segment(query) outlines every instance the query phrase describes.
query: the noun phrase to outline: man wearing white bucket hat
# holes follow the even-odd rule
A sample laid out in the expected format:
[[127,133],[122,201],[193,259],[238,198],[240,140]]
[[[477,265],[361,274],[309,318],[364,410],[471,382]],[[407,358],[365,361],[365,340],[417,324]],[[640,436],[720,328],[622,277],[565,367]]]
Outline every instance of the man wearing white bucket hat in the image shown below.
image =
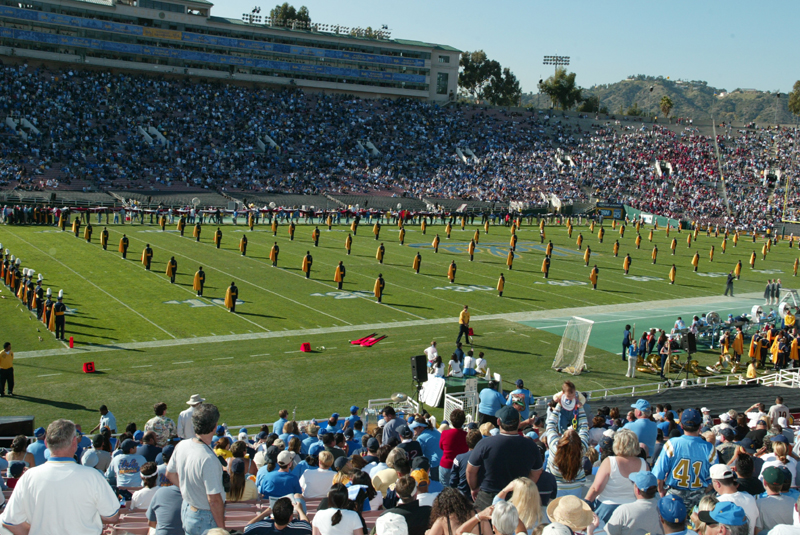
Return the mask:
[[179,414],[177,429],[178,436],[183,439],[193,438],[195,435],[192,420],[192,416],[196,407],[206,400],[197,394],[193,394],[186,403],[190,407]]

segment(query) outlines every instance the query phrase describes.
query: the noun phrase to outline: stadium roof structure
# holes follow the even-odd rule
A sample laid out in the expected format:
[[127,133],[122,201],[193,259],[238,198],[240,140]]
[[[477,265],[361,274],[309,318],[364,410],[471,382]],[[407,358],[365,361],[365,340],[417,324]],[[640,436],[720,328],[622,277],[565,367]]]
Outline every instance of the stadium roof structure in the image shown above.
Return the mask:
[[[314,31],[307,29],[295,29],[283,27],[271,26],[263,24],[252,24],[239,19],[216,16],[208,16],[209,22],[231,24],[242,27],[276,30],[291,32],[294,34],[318,35],[329,37],[334,37],[365,41],[370,41],[384,43],[390,43],[405,46],[412,46],[461,53],[461,50],[448,45],[444,45],[415,40],[395,39],[379,39],[363,36],[355,36],[348,33],[341,33]],[[213,4],[204,0],[187,0],[189,1],[211,5]],[[78,0],[90,2],[95,0]],[[97,0],[101,2],[105,0]]]

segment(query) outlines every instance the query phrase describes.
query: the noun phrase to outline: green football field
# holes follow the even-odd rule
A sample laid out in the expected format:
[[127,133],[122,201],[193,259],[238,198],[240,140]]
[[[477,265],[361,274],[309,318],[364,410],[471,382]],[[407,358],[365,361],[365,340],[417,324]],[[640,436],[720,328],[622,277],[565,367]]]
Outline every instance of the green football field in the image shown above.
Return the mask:
[[[95,224],[92,244],[52,227],[1,227],[0,242],[26,266],[45,276],[45,287],[64,290],[67,308],[67,336],[74,336],[75,350],[57,341],[3,286],[0,301],[3,340],[12,341],[15,352],[16,396],[2,400],[4,415],[35,415],[40,426],[62,415],[92,428],[98,406],[105,402],[122,422],[149,419],[153,401],[166,401],[174,418],[193,392],[219,405],[227,424],[272,422],[280,408],[296,409],[298,418],[319,417],[398,392],[412,393],[409,359],[436,338],[442,356],[453,351],[459,311],[467,303],[473,317],[475,351],[484,351],[492,371],[511,381],[521,377],[537,396],[553,393],[565,377],[549,369],[567,319],[574,314],[596,321],[586,358],[590,371],[574,380],[584,390],[653,381],[653,375],[629,380],[615,348],[625,322],[638,324],[636,328],[671,327],[677,314],[744,312],[761,301],[751,295],[762,291],[767,278],[783,277],[783,289],[793,288],[792,265],[798,252],[782,240],[761,260],[762,238],[755,244],[744,235],[735,249],[730,238],[726,255],[721,252],[722,239],[702,234],[688,249],[686,232],[655,230],[652,244],[643,226],[641,250],[634,247],[635,229],[629,224],[622,240],[607,222],[604,244],[584,226],[576,226],[570,240],[565,227],[547,226],[545,245],[540,243],[538,226],[522,224],[512,271],[506,267],[510,235],[509,227],[455,226],[449,241],[442,226],[430,225],[424,236],[418,225],[406,227],[405,245],[398,244],[398,227],[384,224],[377,242],[369,224],[359,227],[349,257],[344,247],[348,226],[321,227],[319,247],[312,246],[311,226],[299,224],[293,242],[282,224],[276,238],[265,224],[250,231],[244,226],[224,225],[221,249],[212,244],[213,225],[205,225],[200,243],[191,237],[191,225],[183,238],[171,225],[164,233],[156,225],[110,226],[109,251],[103,251],[98,241],[103,225]],[[583,257],[574,242],[580,232],[592,250],[590,264],[600,268],[598,290],[592,291]],[[739,259],[744,265],[733,302],[723,299],[725,276]],[[236,315],[224,308],[224,293],[232,280],[240,289]],[[205,296],[198,298],[192,288],[192,277],[200,265],[206,272]],[[547,240],[554,243],[550,279],[544,279],[540,270]],[[349,341],[374,333],[388,336],[372,348],[352,346]],[[379,272],[387,282],[382,304],[376,303],[371,291]],[[151,273],[145,271],[139,259],[147,242],[155,250]],[[341,259],[348,270],[342,292],[333,281],[335,267]],[[171,255],[178,261],[177,283],[171,285],[164,271]],[[122,259],[117,247],[123,231],[131,241],[127,260]],[[310,280],[301,271],[301,262],[308,250],[314,259]],[[477,228],[481,234],[473,263],[466,247]],[[271,266],[268,252],[276,240],[281,250],[277,269]],[[499,298],[495,289],[500,272],[506,276],[504,297]],[[449,283],[446,270],[453,259],[458,267],[454,285]],[[633,258],[630,276],[623,275],[622,262],[626,252]],[[81,363],[94,360],[98,374],[82,374]],[[420,275],[411,270],[415,253],[423,255]],[[691,255],[700,252],[700,272],[692,274]],[[374,256],[381,241],[387,250],[382,266]],[[670,286],[667,273],[674,262],[677,267],[677,283]],[[237,247],[244,232],[249,239],[246,257]],[[437,232],[442,239],[437,255],[430,245]],[[699,356],[703,365],[717,359],[710,351]],[[758,255],[754,271],[747,265],[753,249]],[[612,256],[614,240],[620,239],[619,258]],[[677,254],[670,255],[670,239],[677,238]],[[310,342],[312,353],[299,352],[302,342]],[[653,244],[659,248],[656,266],[651,259]],[[712,263],[707,255],[712,245],[717,249]],[[619,305],[621,312],[605,310],[606,305]]]

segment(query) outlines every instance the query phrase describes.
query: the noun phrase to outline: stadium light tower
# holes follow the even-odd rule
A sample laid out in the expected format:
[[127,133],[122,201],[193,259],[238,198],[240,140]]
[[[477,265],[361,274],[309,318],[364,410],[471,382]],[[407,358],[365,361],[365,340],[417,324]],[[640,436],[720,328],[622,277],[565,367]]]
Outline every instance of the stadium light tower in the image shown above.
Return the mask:
[[570,63],[570,57],[568,56],[550,55],[552,56],[544,56],[543,65],[554,65],[554,69],[557,73],[557,69],[561,66],[568,66]]

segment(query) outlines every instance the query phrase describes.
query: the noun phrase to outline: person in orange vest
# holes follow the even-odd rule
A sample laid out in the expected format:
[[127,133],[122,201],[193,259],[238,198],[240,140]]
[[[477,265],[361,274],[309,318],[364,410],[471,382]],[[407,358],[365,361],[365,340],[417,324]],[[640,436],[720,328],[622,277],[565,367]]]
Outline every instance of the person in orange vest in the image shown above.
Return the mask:
[[800,259],[796,258],[793,264],[793,276],[797,277],[798,266],[800,263]]
[[488,234],[489,226],[489,220],[487,219],[484,223],[484,228],[485,234]]
[[122,253],[122,259],[126,259],[127,255],[127,251],[129,246],[129,240],[125,234],[122,235],[124,236],[120,239],[119,246],[119,252]]
[[579,250],[581,250],[583,240],[582,233],[579,233],[579,237],[578,235],[576,242],[578,251]]
[[751,269],[754,269],[754,267],[756,259],[756,254],[754,250],[751,255],[749,263],[751,267]]
[[767,245],[765,242],[761,250],[762,256],[762,260],[764,260],[766,259],[767,251],[768,253]]
[[416,255],[414,258],[412,267],[417,275],[419,273],[421,265],[421,255],[418,251]]
[[715,252],[715,248],[712,244],[710,251],[709,252],[709,261],[712,262],[713,262],[714,252]]
[[549,244],[546,246],[545,256],[552,256],[553,246],[553,244],[551,240],[547,243]]
[[635,243],[637,250],[640,249],[642,238],[640,234],[637,234],[637,236],[635,240]]
[[246,253],[248,241],[246,235],[242,235],[241,240],[240,238],[239,248],[241,255],[242,256],[246,256]]
[[457,267],[454,261],[451,261],[451,263],[448,268],[448,277],[451,283],[454,283],[455,278],[457,269]]
[[514,253],[513,249],[509,249],[509,251],[507,257],[507,261],[506,263],[509,270],[512,270],[513,266]]
[[314,227],[316,228],[312,231],[312,238],[314,242],[314,247],[318,247],[319,238],[321,233],[318,227]]
[[84,231],[84,239],[85,239],[87,243],[91,243],[91,239],[93,230],[91,223],[87,222],[87,224]]
[[342,291],[343,281],[346,274],[346,270],[344,264],[343,266],[343,261],[339,261],[339,262],[335,270],[334,282],[338,283],[338,289]]
[[427,224],[426,218],[423,216],[421,219],[421,230],[423,235],[425,235],[426,234]]
[[652,262],[652,264],[656,264],[658,250],[657,246],[654,246],[654,247],[651,254]]
[[472,262],[474,258],[475,246],[475,241],[471,240],[469,245],[468,246],[468,253],[470,257],[470,262]]
[[437,233],[432,243],[432,246],[434,250],[434,253],[438,253],[438,248],[440,243],[440,239],[438,234]]
[[380,239],[379,238],[381,227],[380,223],[376,222],[373,227],[373,232],[376,241]]
[[591,250],[589,246],[587,246],[587,248],[584,254],[585,267],[588,267],[590,258],[591,256]]
[[278,221],[276,217],[272,219],[271,225],[271,229],[274,237],[277,236],[278,225]]
[[173,285],[175,282],[176,275],[177,269],[177,261],[173,255],[167,265],[166,271],[166,275],[170,278],[170,281]]
[[736,265],[734,269],[734,276],[735,274],[737,280],[741,279],[740,278],[742,268],[742,264],[741,260],[739,260]]
[[313,263],[313,258],[309,251],[307,251],[306,255],[303,257],[301,269],[306,275],[306,279],[310,278],[310,274]]
[[567,226],[568,236],[570,239],[572,238],[573,226],[570,224]]
[[628,275],[632,260],[630,255],[628,254],[627,254],[623,262],[623,266],[624,274]]
[[278,258],[280,249],[277,242],[274,242],[274,244],[271,249],[270,252],[269,257],[272,262],[272,267],[277,267]]
[[601,227],[598,232],[598,237],[599,243],[603,243],[603,239],[604,237],[605,231],[603,227]]
[[153,250],[148,243],[143,251],[142,256],[142,262],[146,270],[150,272],[151,263],[153,255]]
[[352,241],[353,243],[352,235],[348,233],[348,235],[345,242],[345,247],[347,252],[347,256],[351,254]]
[[694,272],[698,272],[699,260],[699,252],[696,252],[691,261],[691,265],[692,264],[694,268]]
[[687,248],[691,248],[692,240],[692,236],[693,235],[689,234],[687,236]]
[[452,225],[449,221],[445,229],[446,237],[447,239],[451,239]]
[[200,222],[198,221],[195,225],[193,232],[193,237],[195,237],[197,242],[201,241],[200,240],[202,229]]
[[406,232],[404,228],[400,228],[399,235],[399,242],[402,247],[404,245],[404,241],[405,235]]
[[669,276],[670,284],[674,285],[676,277],[676,267],[673,263],[672,267],[669,272]]
[[591,282],[593,287],[592,289],[595,290],[597,289],[599,270],[595,264],[590,273],[590,274],[589,278]]
[[501,272],[496,288],[498,292],[498,297],[502,297],[504,289],[505,279],[504,280],[504,276]]
[[382,273],[379,273],[378,277],[376,280],[374,287],[374,295],[377,299],[377,302],[380,303],[382,302],[382,298],[385,288],[385,281],[382,276]]
[[540,230],[540,243],[544,243],[545,237],[545,232],[542,228],[542,230]]
[[476,228],[473,240],[476,245],[479,243],[479,237],[480,235],[478,230]]
[[672,238],[670,246],[672,255],[675,255],[676,251],[677,244],[677,240],[674,238]]
[[218,227],[219,228],[215,231],[214,238],[214,242],[216,246],[217,249],[219,249],[221,245],[222,233],[221,229]]
[[727,238],[724,238],[721,244],[722,253],[724,254],[726,253],[727,243]]
[[613,251],[614,257],[618,257],[619,247],[619,242],[620,241],[616,240],[613,246]]
[[512,234],[511,238],[510,239],[510,246],[512,250],[515,250],[517,241],[517,238],[516,234]]
[[378,263],[383,264],[385,252],[385,248],[383,243],[381,243],[377,250],[376,255],[376,259],[380,262]]
[[232,281],[230,287],[226,291],[224,303],[226,308],[228,308],[231,313],[235,313],[236,302],[238,299],[238,289],[236,286],[234,281]]
[[547,279],[549,278],[549,271],[551,263],[551,260],[549,255],[543,259],[541,270],[544,274],[544,278]]
[[291,221],[289,226],[288,228],[288,232],[290,237],[290,241],[293,241],[295,233],[295,225],[293,221]]
[[203,291],[205,280],[205,274],[201,265],[193,278],[193,289],[198,297],[203,295]]
[[183,237],[185,228],[186,222],[185,216],[181,215],[178,221],[177,226],[177,230],[180,232],[180,236]]

